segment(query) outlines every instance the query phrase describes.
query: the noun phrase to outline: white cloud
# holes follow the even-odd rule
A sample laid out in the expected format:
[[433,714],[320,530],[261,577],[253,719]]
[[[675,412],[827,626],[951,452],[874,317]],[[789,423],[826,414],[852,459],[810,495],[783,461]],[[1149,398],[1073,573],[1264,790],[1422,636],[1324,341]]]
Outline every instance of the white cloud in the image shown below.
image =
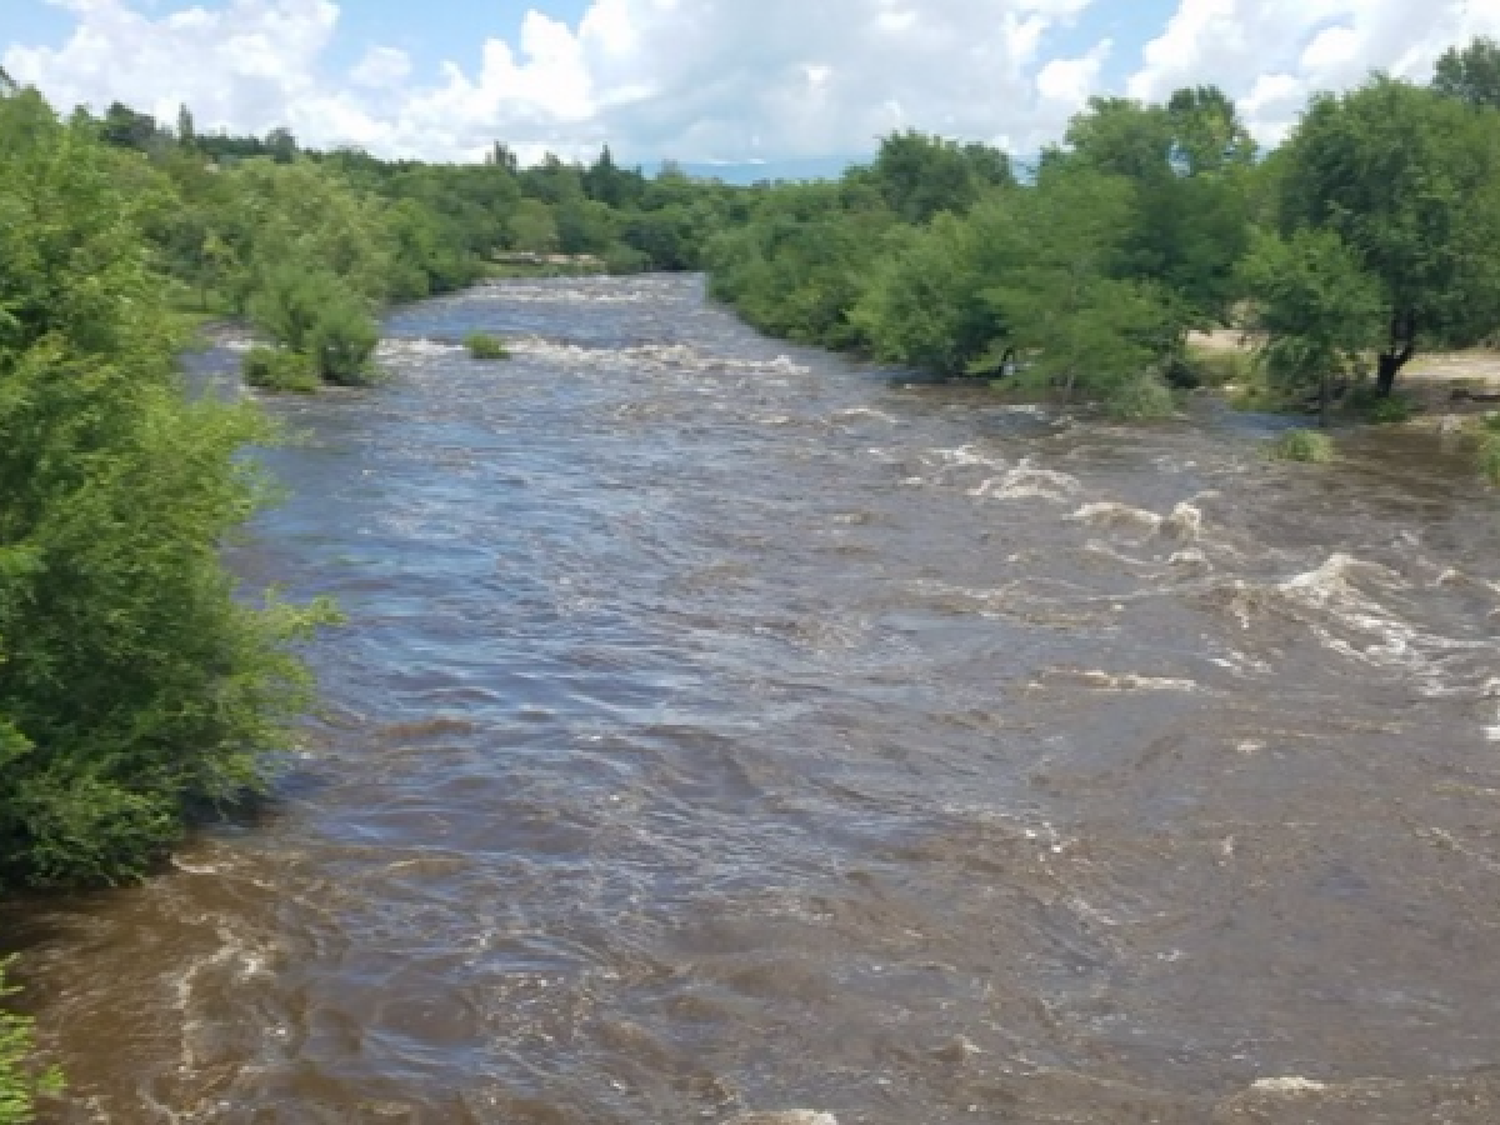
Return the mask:
[[[498,138],[525,155],[587,153],[606,140],[628,159],[749,159],[864,152],[892,128],[914,127],[966,138],[1008,142],[1023,155],[1060,135],[1068,116],[1100,89],[1134,43],[1086,35],[1092,0],[594,0],[573,25],[532,10],[514,40],[484,38],[476,67],[447,62],[424,72],[406,52],[378,45],[342,74],[327,63],[341,7],[331,0],[154,0],[50,0],[73,15],[75,30],[59,47],[11,45],[0,51],[0,64],[22,82],[34,82],[63,107],[121,100],[170,121],[181,102],[193,107],[200,130],[264,131],[285,124],[312,145],[358,144],[377,152],[447,159],[476,157]],[[1449,0],[1182,0],[1176,13],[1144,48],[1127,92],[1158,100],[1180,85],[1215,82],[1240,99],[1258,135],[1273,140],[1291,126],[1308,92],[1350,85],[1376,66],[1421,78],[1439,51],[1477,32],[1500,33],[1500,3]],[[1059,55],[1056,33],[1079,24],[1085,45]]]
[[1114,46],[1110,40],[1104,40],[1083,57],[1072,59],[1056,59],[1043,66],[1036,77],[1036,87],[1042,98],[1054,103],[1059,103],[1074,112],[1083,107],[1089,97],[1100,88],[1100,73]]
[[1291,129],[1308,97],[1315,92],[1348,88],[1378,69],[1409,79],[1426,80],[1439,53],[1478,34],[1500,34],[1500,3],[1471,0],[1183,0],[1163,32],[1143,49],[1143,65],[1127,82],[1131,96],[1159,100],[1179,86],[1212,82],[1239,99],[1249,125],[1260,139],[1275,144]]
[[729,159],[863,152],[891,128],[910,126],[985,140],[1003,135],[1040,139],[1059,128],[1064,108],[1037,98],[1034,69],[1048,32],[1073,22],[1092,0],[609,0],[594,0],[576,26],[530,11],[515,42],[487,38],[475,69],[444,63],[433,81],[416,82],[412,59],[402,51],[377,46],[341,78],[324,74],[322,63],[335,32],[340,6],[331,0],[231,0],[159,15],[149,0],[51,0],[74,14],[77,28],[58,48],[9,45],[0,61],[18,80],[35,83],[62,106],[123,101],[169,120],[180,102],[193,107],[200,128],[257,132],[287,124],[308,144],[360,144],[375,151],[447,158],[474,156],[500,138],[522,151],[584,152],[607,140],[638,158]]
[[400,87],[412,74],[412,61],[405,51],[384,47],[374,47],[369,50],[361,61],[350,73],[350,78],[356,85],[374,89]]

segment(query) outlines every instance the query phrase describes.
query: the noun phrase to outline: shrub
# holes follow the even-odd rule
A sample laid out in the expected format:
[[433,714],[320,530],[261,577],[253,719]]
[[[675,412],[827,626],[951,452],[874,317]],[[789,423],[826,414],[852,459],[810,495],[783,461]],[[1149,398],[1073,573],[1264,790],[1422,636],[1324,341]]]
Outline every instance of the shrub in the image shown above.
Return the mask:
[[1276,460],[1321,464],[1331,462],[1335,455],[1334,443],[1327,435],[1317,431],[1304,429],[1294,429],[1287,431],[1269,445],[1269,455]]
[[[33,1048],[32,1024],[29,1019],[0,1010],[0,1125],[24,1125],[34,1120],[35,1099],[39,1095],[59,1092],[62,1086],[61,1074],[54,1069],[38,1070],[31,1059]],[[7,963],[0,960],[0,1001],[17,991],[5,983],[4,972]]]
[[379,332],[371,317],[349,297],[336,301],[324,310],[308,337],[308,350],[322,378],[330,383],[346,386],[363,386],[373,381],[374,371],[371,361],[379,341]]
[[318,392],[320,381],[315,367],[309,356],[282,349],[260,346],[254,348],[243,358],[242,369],[245,380],[250,386],[270,391],[310,394]]
[[1255,358],[1251,352],[1189,348],[1186,352],[1176,357],[1168,373],[1169,382],[1173,385],[1191,389],[1198,387],[1218,388],[1228,386],[1241,386],[1254,382],[1256,378]]
[[1351,396],[1351,405],[1365,421],[1374,424],[1399,424],[1407,422],[1419,412],[1421,406],[1408,395],[1393,394],[1384,398],[1377,396],[1373,387],[1361,386]]
[[617,244],[610,247],[604,258],[605,271],[612,275],[623,275],[638,274],[651,268],[652,260],[648,255],[633,247],[621,244]]
[[1493,484],[1500,485],[1500,416],[1490,415],[1483,424],[1478,452],[1478,466],[1483,477]]
[[465,344],[474,360],[501,360],[510,358],[510,353],[504,341],[492,335],[476,332],[466,337]]
[[1170,417],[1174,412],[1175,404],[1170,388],[1157,376],[1146,372],[1122,383],[1105,401],[1105,409],[1110,416],[1119,420],[1137,421]]

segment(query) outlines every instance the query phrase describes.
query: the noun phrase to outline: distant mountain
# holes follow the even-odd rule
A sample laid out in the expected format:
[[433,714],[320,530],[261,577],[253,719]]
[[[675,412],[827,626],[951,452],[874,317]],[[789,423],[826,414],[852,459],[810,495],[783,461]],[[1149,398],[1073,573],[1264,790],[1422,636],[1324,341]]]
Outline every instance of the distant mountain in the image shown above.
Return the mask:
[[[871,163],[874,154],[742,162],[673,162],[686,174],[695,178],[718,179],[730,184],[747,185],[763,181],[793,181],[838,180],[851,165]],[[1037,156],[1012,156],[1012,166],[1017,179],[1024,183],[1033,182],[1041,159]],[[654,177],[666,162],[659,162],[645,164],[642,169],[646,175]]]
[[[731,184],[746,185],[762,181],[774,181],[837,180],[852,164],[867,163],[873,158],[869,155],[736,162],[674,162],[686,174],[695,178],[715,178]],[[657,175],[665,161],[643,166],[643,171],[649,176]]]

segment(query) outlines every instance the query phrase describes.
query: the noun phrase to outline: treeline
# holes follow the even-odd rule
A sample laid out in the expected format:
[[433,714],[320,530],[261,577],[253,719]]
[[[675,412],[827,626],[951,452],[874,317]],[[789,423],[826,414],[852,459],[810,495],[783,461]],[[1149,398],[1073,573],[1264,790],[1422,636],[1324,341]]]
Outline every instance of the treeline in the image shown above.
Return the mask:
[[246,368],[253,382],[290,389],[311,389],[321,382],[356,384],[368,380],[377,337],[373,315],[384,302],[407,301],[458,289],[504,270],[496,255],[568,258],[561,266],[613,272],[698,269],[708,235],[745,217],[744,191],[726,185],[692,180],[669,167],[654,178],[616,164],[607,147],[587,166],[549,158],[523,169],[505,145],[497,143],[482,164],[446,165],[381,160],[359,150],[305,151],[289,131],[279,128],[265,138],[201,135],[185,107],[172,128],[118,103],[97,119],[79,110],[73,123],[109,147],[137,156],[120,170],[139,197],[144,231],[175,304],[247,317],[276,347],[252,354]]
[[1265,376],[1285,395],[1321,394],[1326,403],[1340,387],[1365,382],[1373,396],[1390,396],[1402,369],[1421,348],[1473,345],[1500,329],[1500,45],[1480,39],[1445,54],[1430,86],[1377,76],[1350,93],[1315,97],[1284,147],[1259,154],[1231,100],[1213,86],[1180,90],[1162,105],[1096,97],[1026,176],[1014,175],[1001,154],[911,133],[886,139],[876,160],[835,182],[760,189],[748,222],[715,237],[706,251],[714,293],[766,331],[948,376],[1001,378],[1070,398],[1097,399],[1128,416],[1170,409],[1169,386],[1193,386],[1199,375],[1187,343],[1191,332],[1233,326],[1262,334]]

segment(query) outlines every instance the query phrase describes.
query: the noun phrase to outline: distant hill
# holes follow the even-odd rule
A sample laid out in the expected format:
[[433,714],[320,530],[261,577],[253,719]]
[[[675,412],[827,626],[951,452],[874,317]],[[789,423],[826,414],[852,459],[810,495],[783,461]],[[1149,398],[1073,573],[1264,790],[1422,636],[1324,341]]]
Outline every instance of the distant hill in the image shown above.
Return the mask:
[[[793,181],[839,179],[851,164],[870,162],[872,155],[852,155],[778,160],[735,162],[674,162],[687,174],[695,178],[715,178],[731,184],[746,185],[762,181],[788,180]],[[644,165],[643,170],[647,175],[654,176],[665,162]]]
[[[872,154],[738,162],[674,162],[688,175],[695,178],[718,179],[730,184],[747,185],[763,181],[791,181],[838,180],[851,165],[869,163],[875,158]],[[1036,156],[1011,156],[1015,176],[1024,183],[1034,181],[1040,158]],[[649,176],[656,176],[665,162],[659,162],[645,164],[642,170]]]

